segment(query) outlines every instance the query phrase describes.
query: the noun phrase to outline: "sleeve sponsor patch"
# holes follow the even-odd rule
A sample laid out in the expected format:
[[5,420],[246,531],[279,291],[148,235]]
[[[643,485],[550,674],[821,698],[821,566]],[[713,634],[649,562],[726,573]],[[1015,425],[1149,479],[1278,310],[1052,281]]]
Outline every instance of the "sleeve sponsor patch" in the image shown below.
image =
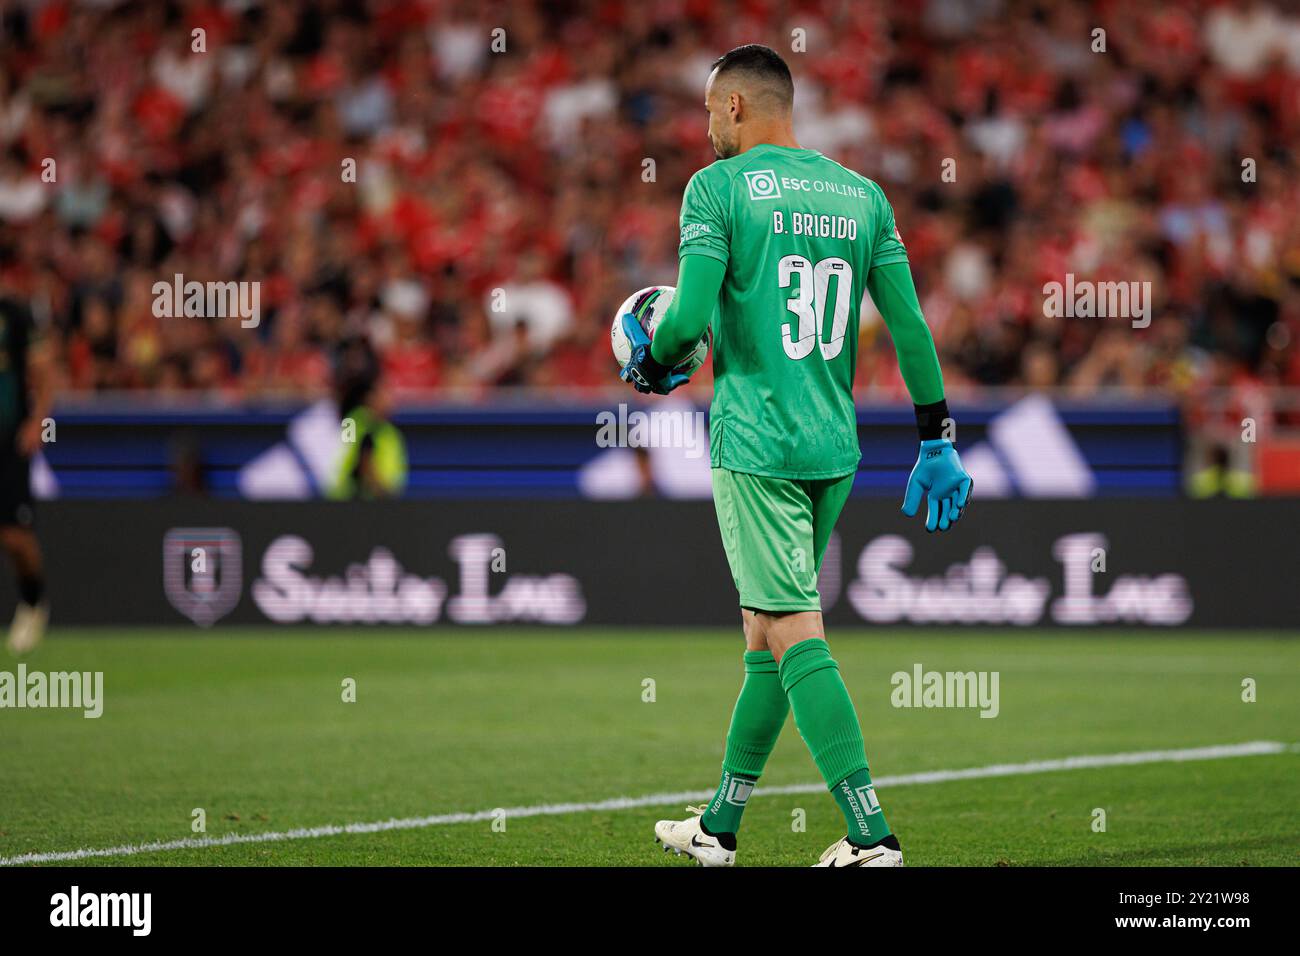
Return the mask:
[[712,233],[709,223],[699,222],[682,224],[680,242],[685,243]]

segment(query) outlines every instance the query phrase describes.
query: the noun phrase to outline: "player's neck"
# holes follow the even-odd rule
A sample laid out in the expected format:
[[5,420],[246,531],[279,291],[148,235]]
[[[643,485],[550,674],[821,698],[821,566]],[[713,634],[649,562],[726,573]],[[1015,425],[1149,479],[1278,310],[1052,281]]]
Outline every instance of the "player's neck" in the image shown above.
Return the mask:
[[742,125],[740,136],[741,153],[762,145],[771,145],[797,149],[802,148],[796,140],[791,126],[787,123],[779,124],[774,123],[762,125],[752,130],[745,130]]

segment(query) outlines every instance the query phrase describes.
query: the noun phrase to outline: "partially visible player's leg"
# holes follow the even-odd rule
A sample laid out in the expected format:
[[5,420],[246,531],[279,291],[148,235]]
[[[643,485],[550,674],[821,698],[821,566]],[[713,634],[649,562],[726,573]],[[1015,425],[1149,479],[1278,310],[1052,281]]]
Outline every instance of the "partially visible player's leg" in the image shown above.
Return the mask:
[[845,817],[848,835],[823,855],[822,866],[901,865],[901,854],[874,793],[857,713],[826,642],[815,577],[832,530],[851,489],[852,475],[841,479],[801,483],[808,496],[812,517],[815,564],[813,589],[806,597],[807,610],[759,614],[768,644],[778,662],[781,680],[794,713],[796,725],[829,789]]
[[33,521],[29,477],[30,461],[24,456],[7,452],[0,461],[0,546],[7,554],[14,570],[19,600],[6,644],[11,653],[20,654],[32,651],[43,638],[48,615],[44,598],[45,586],[43,559],[39,543],[31,526]]
[[660,821],[656,826],[656,837],[665,847],[692,856],[705,866],[727,866],[734,863],[737,844],[736,837],[745,808],[784,725],[789,711],[788,699],[782,686],[776,662],[766,643],[760,623],[752,611],[743,610],[747,650],[744,655],[745,676],[733,712],[727,736],[720,782],[714,796],[704,808],[690,808],[699,814],[684,821]]
[[824,859],[825,865],[901,865],[901,853],[874,792],[857,714],[836,663],[822,634],[821,612],[809,611],[768,616],[766,631],[768,642],[778,660],[781,682],[788,696],[797,727],[831,793],[843,813],[847,828],[846,840],[836,844]]
[[766,644],[766,637],[754,613],[746,609],[742,611],[746,638],[744,661],[745,676],[732,716],[727,736],[720,785],[705,811],[701,823],[705,833],[731,836],[721,842],[733,844],[746,804],[787,719],[789,709],[788,700],[780,681],[777,664]]
[[8,555],[15,570],[19,599],[6,645],[13,654],[27,653],[34,649],[42,640],[49,611],[44,602],[44,581],[41,551],[34,533],[28,528],[13,526],[0,527],[0,545]]
[[727,739],[720,785],[701,822],[707,833],[735,835],[746,804],[787,719],[789,708],[774,658],[768,646],[761,619],[752,611],[753,590],[771,576],[752,537],[757,529],[761,529],[771,510],[763,504],[763,479],[714,468],[713,481],[715,508],[727,557],[740,598],[746,642],[744,682],[733,713]]
[[[761,622],[752,610],[742,607],[742,621],[745,635],[744,678],[733,712],[726,742],[720,782],[713,798],[698,815],[683,821],[658,821],[655,837],[668,848],[690,855],[706,865],[729,865],[735,860],[736,837],[747,802],[788,717],[789,705],[775,660],[768,647]],[[749,477],[714,470],[714,497],[723,541],[737,587],[743,597],[754,571],[746,562],[754,547],[742,529],[752,527],[751,505],[743,487],[737,490],[736,479]]]
[[[742,607],[754,612],[745,616],[748,649],[766,647],[776,665],[775,675],[766,667],[754,676],[755,686],[763,686],[764,714],[774,722],[777,712],[770,678],[776,677],[807,746],[846,819],[849,834],[822,857],[825,865],[901,865],[901,854],[875,798],[856,712],[824,638],[816,576],[831,532],[852,486],[852,476],[824,481],[802,482],[713,470],[714,496],[722,538]],[[723,784],[710,807],[718,806],[718,826],[740,815],[727,806],[726,793],[735,793],[735,766],[755,767],[754,759],[761,754],[760,771],[786,717],[781,710],[781,724],[769,725],[770,743],[738,748],[731,780],[724,762]],[[690,839],[708,843],[704,818],[673,826],[693,829]],[[737,739],[759,740],[742,730]]]

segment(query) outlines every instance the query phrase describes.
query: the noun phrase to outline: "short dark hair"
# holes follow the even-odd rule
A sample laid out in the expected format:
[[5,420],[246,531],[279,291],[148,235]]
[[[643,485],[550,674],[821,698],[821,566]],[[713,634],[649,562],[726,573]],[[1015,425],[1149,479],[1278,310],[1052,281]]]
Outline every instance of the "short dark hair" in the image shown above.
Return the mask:
[[784,59],[772,48],[759,44],[745,44],[729,51],[713,62],[712,67],[720,78],[725,74],[744,74],[758,81],[770,91],[772,105],[788,110],[792,107],[794,90],[792,75]]

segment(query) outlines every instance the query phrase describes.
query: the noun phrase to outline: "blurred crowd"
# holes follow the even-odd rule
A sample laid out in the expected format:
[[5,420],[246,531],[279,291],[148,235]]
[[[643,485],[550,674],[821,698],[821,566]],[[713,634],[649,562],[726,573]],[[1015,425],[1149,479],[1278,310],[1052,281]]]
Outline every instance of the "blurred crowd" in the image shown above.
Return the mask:
[[[575,0],[545,3],[420,0],[29,1],[0,4],[0,285],[30,300],[65,389],[202,393],[223,398],[306,397],[329,392],[336,342],[367,335],[381,358],[386,386],[400,398],[430,389],[613,388],[608,328],[614,306],[637,287],[675,281],[678,204],[688,176],[712,160],[701,93],[712,59],[740,42],[764,42],[784,53],[795,75],[798,139],[881,183],[893,203],[952,395],[986,386],[1151,390],[1188,398],[1226,393],[1267,412],[1274,385],[1300,385],[1300,14],[1284,0],[1097,1],[965,0],[778,2],[774,0]],[[1081,279],[1152,282],[1155,309],[1145,330],[1120,319],[1048,318],[1042,287],[1070,273]],[[260,281],[262,320],[252,329],[233,319],[155,317],[153,284],[183,279]],[[867,312],[857,385],[865,396],[905,397],[886,332]]]

